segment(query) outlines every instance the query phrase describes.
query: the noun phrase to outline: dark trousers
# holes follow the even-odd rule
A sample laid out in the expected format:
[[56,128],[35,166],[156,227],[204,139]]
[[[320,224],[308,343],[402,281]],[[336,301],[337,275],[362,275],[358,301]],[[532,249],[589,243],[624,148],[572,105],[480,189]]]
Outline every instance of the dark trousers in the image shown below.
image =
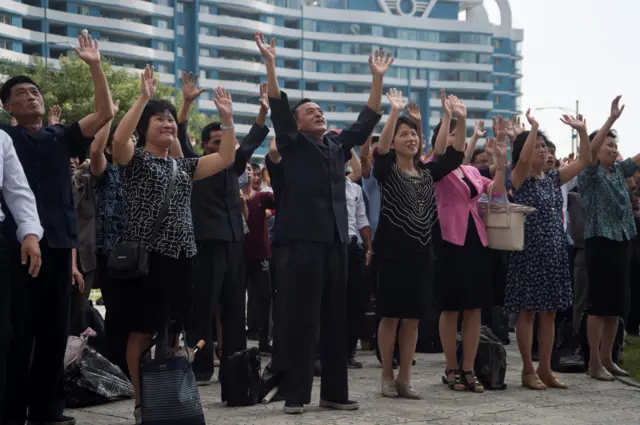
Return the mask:
[[637,335],[640,327],[640,245],[634,241],[633,250],[633,254],[631,263],[630,278],[630,309],[625,323],[626,331],[631,334]]
[[203,350],[199,351],[193,364],[194,373],[198,381],[209,381],[213,375],[213,362],[214,330],[216,326],[216,313],[219,306],[222,331],[222,349],[221,368],[223,368],[227,358],[236,352],[246,348],[245,322],[245,283],[244,274],[245,262],[242,244],[238,242],[228,242],[208,240],[197,242],[198,253],[194,259],[192,273],[193,279],[192,330],[188,335],[189,346],[193,346],[201,339],[205,340],[206,344]]
[[358,341],[364,321],[369,294],[364,276],[364,252],[358,245],[357,240],[354,236],[348,246],[347,303],[347,325],[348,341],[347,354],[348,358],[355,356]]
[[269,344],[270,328],[270,318],[272,298],[270,262],[268,259],[246,260],[246,269],[248,300],[247,318],[248,328],[258,332],[260,346],[265,346]]
[[320,353],[322,368],[321,399],[329,401],[347,401],[348,395],[347,356],[346,303],[347,253],[346,245],[338,243],[332,244],[298,241],[289,245],[287,267],[289,278],[279,284],[285,285],[285,311],[284,316],[286,365],[284,375],[285,401],[290,404],[310,404],[314,370],[314,360],[316,356],[316,330],[320,327]]
[[11,294],[9,253],[7,243],[2,232],[2,225],[0,222],[0,424],[4,415],[4,403],[7,366],[6,362],[10,346],[11,330]]
[[288,258],[288,249],[286,245],[274,245],[272,246],[271,277],[273,302],[272,317],[272,332],[273,348],[272,361],[273,369],[279,372],[284,372],[284,368],[286,363],[286,344],[284,324],[286,320],[286,310],[285,295],[286,279],[288,279],[288,272],[287,268]]
[[42,266],[38,276],[34,280],[28,273],[28,266],[21,266],[19,246],[10,251],[11,289],[11,315],[13,334],[8,360],[8,370],[6,384],[8,390],[5,397],[5,420],[12,420],[23,423],[29,406],[29,419],[45,421],[53,419],[62,414],[64,407],[64,397],[62,385],[63,363],[67,341],[72,277],[71,270],[71,249],[55,249],[48,247],[46,239],[40,244],[42,255]]
[[108,353],[107,354],[109,361],[120,368],[129,377],[129,371],[126,359],[126,349],[128,341],[127,304],[125,288],[126,281],[114,279],[109,275],[107,267],[108,256],[104,255],[97,255],[96,259],[97,261],[96,270],[94,271],[95,283],[100,286],[106,312],[105,317],[105,329]]

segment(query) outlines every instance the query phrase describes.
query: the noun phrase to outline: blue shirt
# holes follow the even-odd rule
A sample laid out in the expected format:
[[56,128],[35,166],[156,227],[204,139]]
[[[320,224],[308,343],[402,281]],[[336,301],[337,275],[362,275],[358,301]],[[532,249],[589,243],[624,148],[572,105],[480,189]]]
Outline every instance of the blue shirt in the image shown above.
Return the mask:
[[368,178],[362,177],[362,187],[366,197],[367,197],[369,209],[368,210],[368,217],[370,225],[372,238],[373,238],[378,224],[381,205],[380,187],[376,178],[372,175]]
[[609,175],[598,163],[594,166],[585,168],[579,175],[579,188],[586,212],[584,236],[585,239],[599,236],[616,241],[631,240],[636,234],[636,230],[630,196],[626,184],[626,178],[633,176],[638,167],[632,159],[628,158],[611,166]]

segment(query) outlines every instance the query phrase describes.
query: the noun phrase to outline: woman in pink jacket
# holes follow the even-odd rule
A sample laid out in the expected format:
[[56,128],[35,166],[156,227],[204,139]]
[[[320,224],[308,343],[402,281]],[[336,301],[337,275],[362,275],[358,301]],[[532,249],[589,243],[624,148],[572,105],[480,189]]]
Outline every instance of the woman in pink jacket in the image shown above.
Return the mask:
[[[438,306],[442,311],[439,324],[440,336],[446,360],[446,370],[442,380],[450,389],[460,391],[483,392],[484,388],[476,379],[473,370],[479,340],[481,324],[481,308],[493,306],[493,294],[491,276],[491,262],[485,225],[478,212],[477,202],[483,194],[494,193],[493,197],[505,194],[506,150],[505,134],[500,116],[496,126],[496,172],[493,180],[481,176],[474,166],[463,165],[435,184],[435,193],[439,222],[433,229],[436,264],[435,294]],[[450,108],[443,95],[443,120],[435,130],[431,143],[435,140],[434,155],[442,152],[456,140],[457,127],[451,117]],[[463,357],[460,371],[456,355],[458,319],[459,312],[463,312],[462,331]]]

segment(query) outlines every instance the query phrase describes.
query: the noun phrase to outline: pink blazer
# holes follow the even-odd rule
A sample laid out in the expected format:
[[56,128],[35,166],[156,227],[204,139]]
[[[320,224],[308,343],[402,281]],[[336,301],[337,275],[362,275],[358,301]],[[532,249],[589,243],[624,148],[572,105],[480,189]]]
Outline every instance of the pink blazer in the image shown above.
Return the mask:
[[482,194],[488,191],[491,180],[480,175],[479,171],[474,166],[462,165],[461,169],[465,177],[476,187],[477,195],[470,200],[470,190],[466,183],[453,171],[443,179],[435,183],[435,195],[442,235],[443,239],[453,244],[460,246],[464,246],[468,223],[468,217],[470,212],[475,224],[478,234],[483,246],[487,246],[488,242],[485,224],[479,215],[477,203]]

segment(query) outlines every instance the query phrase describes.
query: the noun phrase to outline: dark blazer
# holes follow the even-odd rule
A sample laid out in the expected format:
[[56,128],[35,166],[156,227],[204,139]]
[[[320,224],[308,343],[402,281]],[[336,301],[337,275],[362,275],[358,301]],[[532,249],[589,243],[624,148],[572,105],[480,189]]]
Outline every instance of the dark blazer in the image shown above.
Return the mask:
[[347,215],[345,177],[345,164],[351,157],[351,148],[364,144],[381,118],[379,114],[365,106],[355,123],[340,133],[329,132],[325,134],[321,143],[298,131],[296,120],[290,108],[286,93],[282,91],[280,99],[270,98],[271,115],[272,123],[276,133],[276,142],[278,150],[282,157],[281,165],[285,183],[277,213],[279,223],[276,227],[276,239],[284,244],[288,241],[306,241],[328,243],[340,242],[345,243],[349,242]]
[[[236,151],[234,163],[227,169],[217,174],[198,181],[194,182],[192,194],[192,215],[196,240],[217,240],[229,242],[241,242],[244,238],[244,232],[241,202],[239,192],[238,178],[246,169],[246,165],[255,151],[263,142],[270,131],[268,127],[254,124]],[[195,154],[189,144],[189,152],[183,147],[185,157]]]
[[[44,239],[50,248],[76,248],[78,233],[77,219],[72,190],[72,181],[69,160],[73,157],[79,157],[82,162],[93,139],[84,137],[78,122],[68,125],[56,125],[42,128],[36,133],[31,133],[23,126],[0,126],[5,131],[10,135],[30,186],[35,196],[39,215],[44,231]],[[8,209],[3,204],[3,211],[6,216],[4,231],[15,236],[16,224]],[[14,236],[7,240],[15,240]]]

